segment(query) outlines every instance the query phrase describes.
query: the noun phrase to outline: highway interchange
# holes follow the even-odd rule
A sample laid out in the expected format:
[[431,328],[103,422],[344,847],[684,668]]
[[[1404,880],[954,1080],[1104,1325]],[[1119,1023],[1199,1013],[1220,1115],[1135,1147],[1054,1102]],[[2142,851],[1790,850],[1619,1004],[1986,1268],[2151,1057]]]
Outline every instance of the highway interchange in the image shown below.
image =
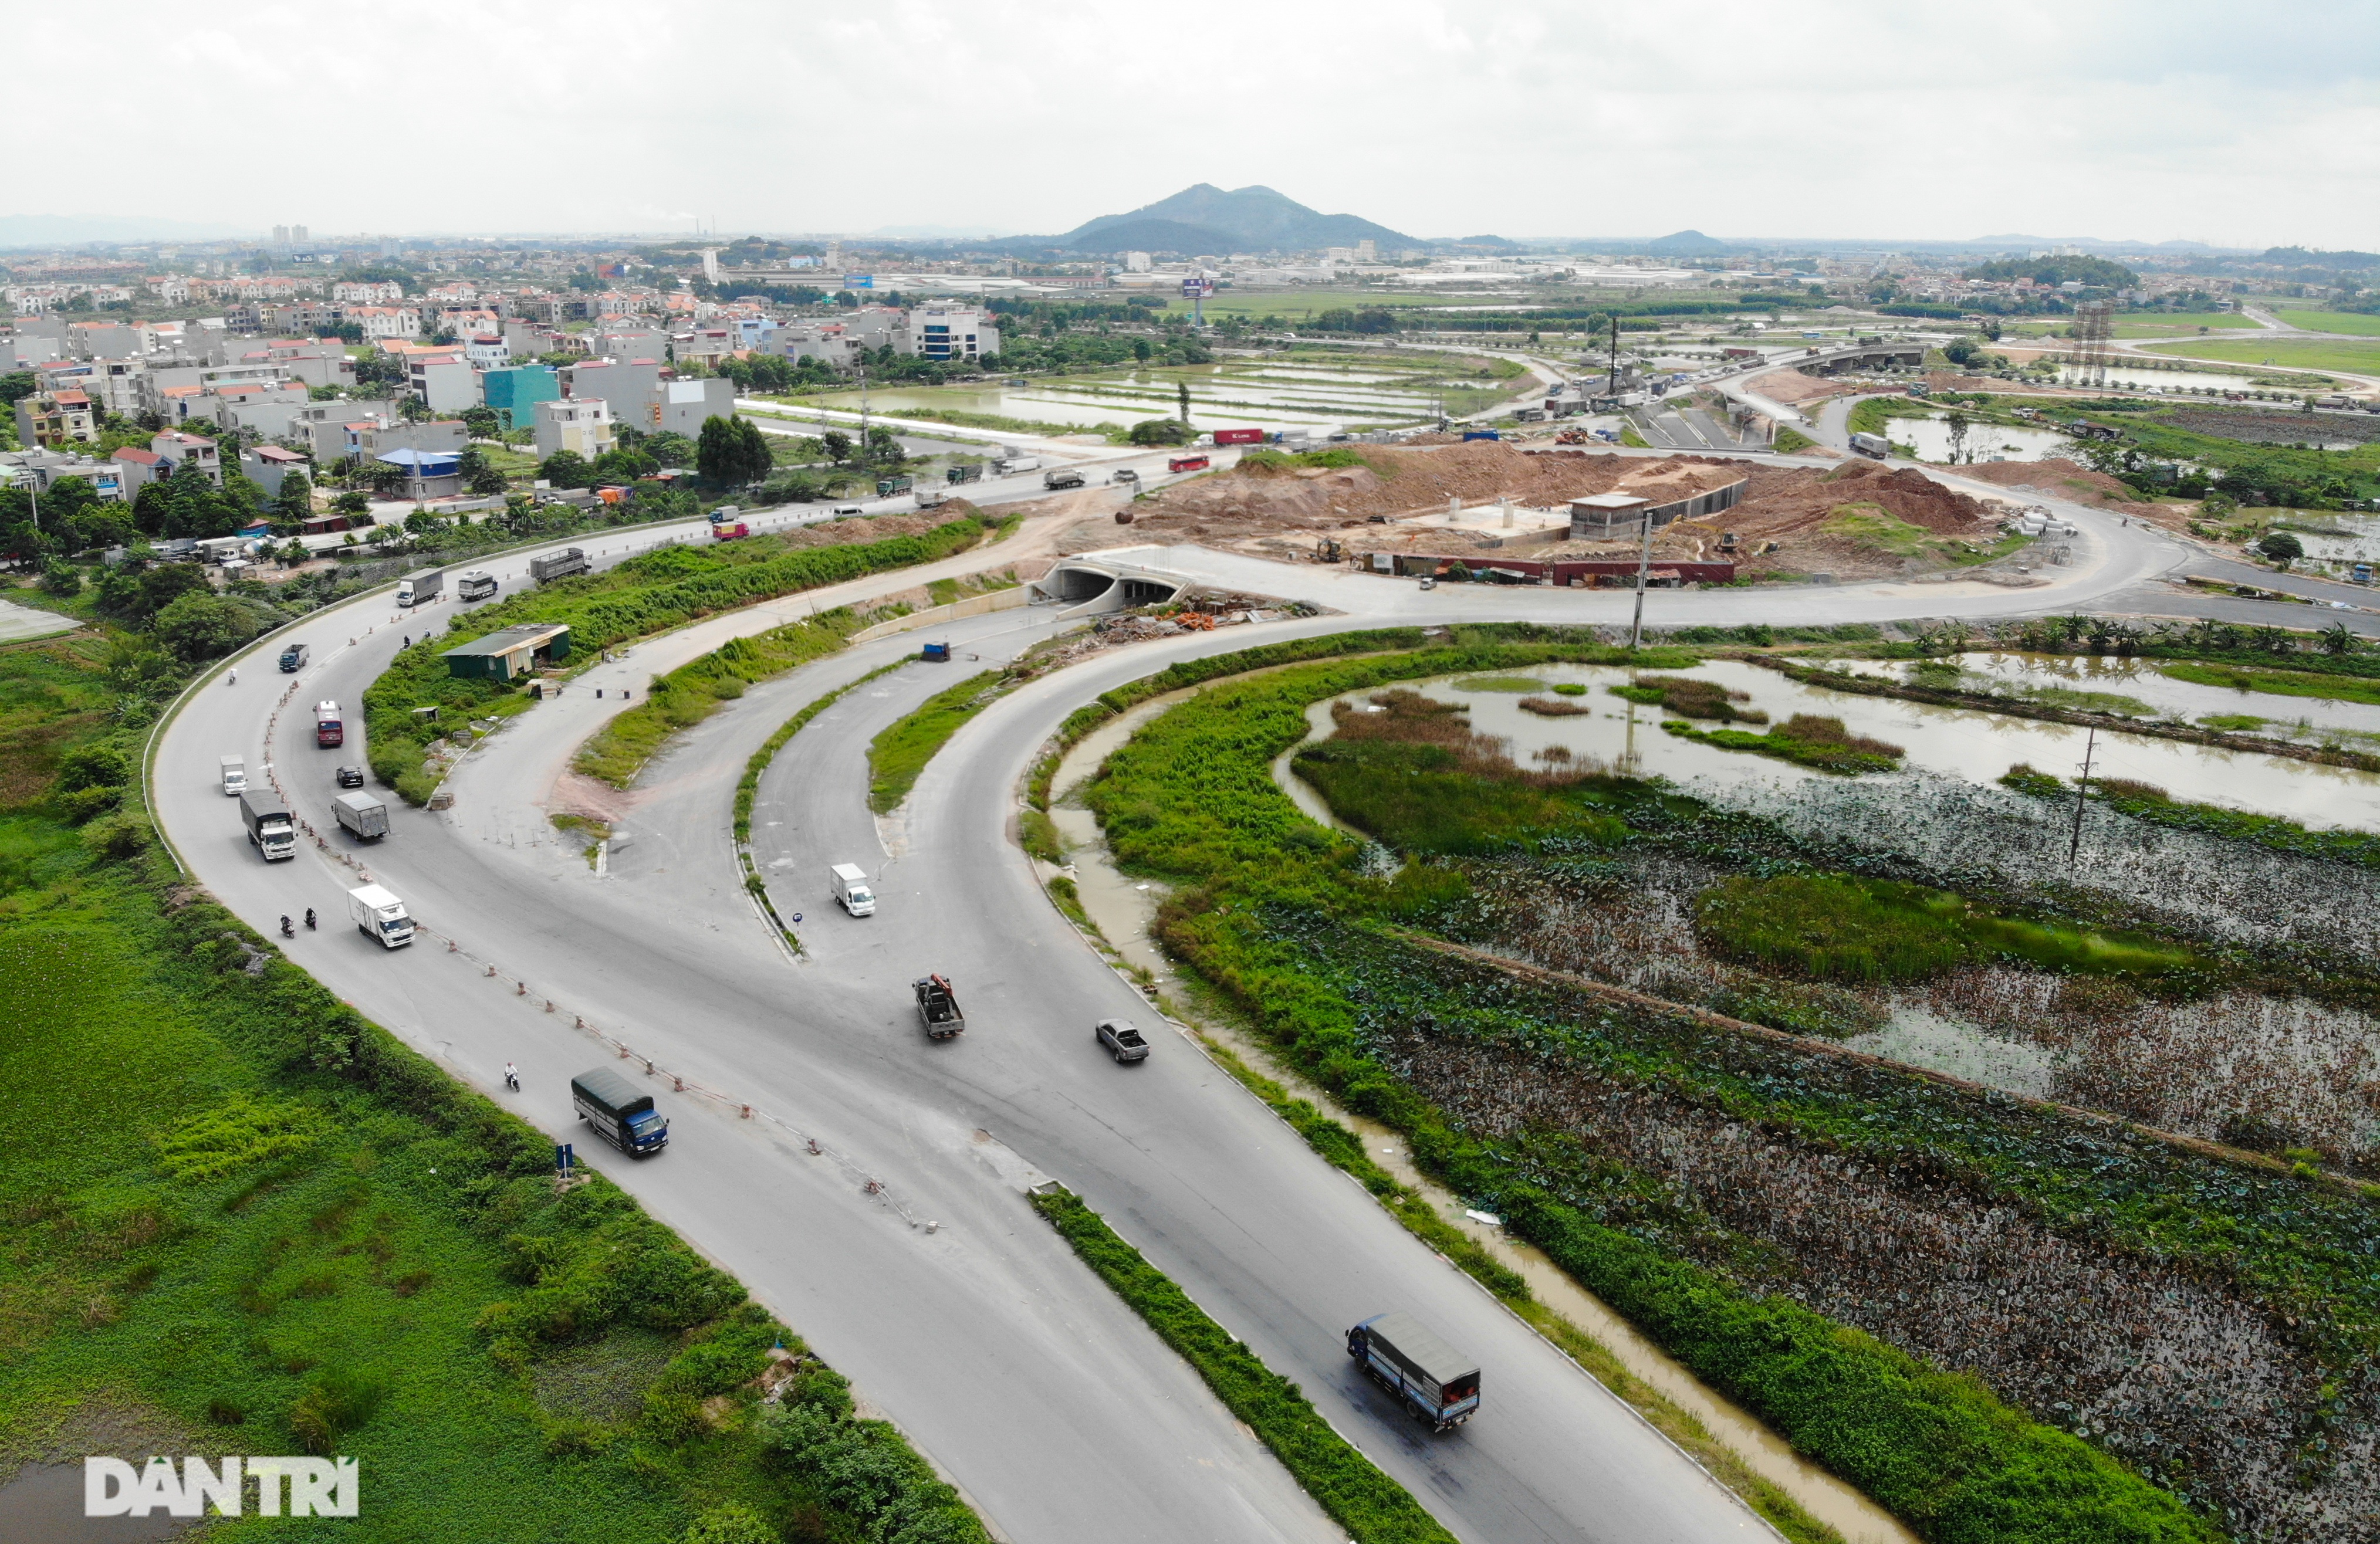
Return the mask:
[[[664,752],[627,798],[601,875],[547,820],[572,751],[650,679],[724,642],[819,609],[1005,562],[1002,547],[709,620],[593,667],[470,753],[450,779],[451,810],[393,808],[394,834],[374,849],[352,847],[327,819],[334,764],[363,760],[361,748],[315,749],[304,708],[325,696],[353,706],[405,638],[449,616],[399,617],[384,590],[312,615],[195,687],[155,742],[152,803],[188,872],[262,934],[310,905],[331,924],[285,947],[341,997],[591,1162],[726,1268],[854,1380],[863,1400],[901,1425],[1009,1539],[1330,1540],[1343,1537],[1229,1413],[1023,1204],[1026,1187],[1051,1177],[1076,1190],[1465,1540],[1703,1540],[1774,1535],[1626,1407],[1418,1242],[1179,1035],[1163,1032],[1148,1063],[1119,1068],[1092,1044],[1093,1019],[1116,1014],[1167,1026],[1047,902],[1012,835],[1020,778],[1063,717],[1102,691],[1189,656],[1380,622],[1525,619],[1625,624],[1626,594],[1440,588],[1178,548],[1135,555],[1236,587],[1314,599],[1345,614],[1134,645],[1037,681],[979,715],[936,757],[900,815],[880,824],[865,809],[867,740],[972,665],[907,665],[842,699],[787,745],[760,784],[752,848],[780,913],[802,916],[803,959],[779,944],[745,891],[729,829],[734,785],[749,754],[799,706],[916,650],[914,634],[866,644],[760,685]],[[1915,584],[1660,594],[1655,624],[1844,621],[2098,609],[2204,610],[2156,580],[2204,562],[2166,535],[2066,505],[2083,534],[2049,590]],[[1340,1344],[1347,1324],[1392,1307],[1413,1310],[1484,1363],[1487,1409],[1458,1434],[1432,1438],[1355,1374]],[[641,1166],[596,1147],[571,1120],[567,1079],[626,1048],[651,1064],[674,1145]],[[225,753],[270,765],[298,815],[326,835],[288,864],[258,862],[213,774]],[[402,895],[428,934],[393,953],[342,925],[344,890],[364,872]],[[986,614],[935,630],[961,653],[1002,661],[1054,631],[1049,607]],[[953,1043],[919,1034],[907,983],[930,970],[955,979],[971,1027]],[[828,902],[824,868],[856,861],[880,880],[879,914],[854,921]],[[631,527],[570,539],[607,564],[652,541],[701,539],[700,525]],[[313,662],[294,681],[272,667],[284,635],[310,642]],[[525,583],[526,552],[483,562],[511,593]],[[2311,610],[2238,601],[2259,620],[2305,621]],[[984,501],[1033,496],[1033,478],[984,489]],[[504,1063],[522,1068],[523,1092],[504,1091]]]

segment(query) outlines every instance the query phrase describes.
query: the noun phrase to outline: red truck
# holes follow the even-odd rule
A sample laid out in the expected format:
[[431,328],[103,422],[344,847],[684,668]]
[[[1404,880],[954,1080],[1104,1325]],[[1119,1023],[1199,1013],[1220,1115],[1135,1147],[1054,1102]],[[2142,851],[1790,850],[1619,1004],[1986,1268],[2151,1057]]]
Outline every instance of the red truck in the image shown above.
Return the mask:
[[1168,458],[1167,468],[1170,473],[1178,473],[1208,469],[1211,464],[1208,456],[1202,454],[1193,454]]
[[318,704],[315,709],[317,742],[318,747],[335,747],[344,743],[343,714],[335,701],[325,700]]
[[719,540],[728,540],[745,537],[750,535],[749,525],[742,522],[725,523],[714,522],[711,526],[712,536]]
[[1258,428],[1228,428],[1213,431],[1213,441],[1218,446],[1264,443],[1268,438],[1267,432]]

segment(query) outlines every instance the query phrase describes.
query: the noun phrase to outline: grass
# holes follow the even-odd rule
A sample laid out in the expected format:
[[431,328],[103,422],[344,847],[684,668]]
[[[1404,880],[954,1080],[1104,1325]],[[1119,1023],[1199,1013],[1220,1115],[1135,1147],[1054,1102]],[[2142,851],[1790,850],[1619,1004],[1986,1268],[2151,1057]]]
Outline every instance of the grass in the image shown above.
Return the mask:
[[2183,682],[2245,692],[2374,705],[2380,705],[2380,682],[2329,674],[2273,669],[2246,666],[2172,661],[2156,665],[2160,673]]
[[2256,330],[2258,323],[2241,314],[2231,312],[2177,312],[2169,313],[2125,313],[2113,318],[2113,335],[2121,338],[2168,337],[2180,332],[2194,332],[2202,327],[2215,332]]
[[1852,735],[1838,718],[1797,715],[1762,735],[1730,730],[1698,730],[1679,720],[1663,720],[1662,729],[1674,736],[1721,749],[1763,754],[1827,772],[1848,775],[1897,769],[1904,748],[1871,738]]
[[[1404,1132],[1419,1163],[1457,1192],[1501,1212],[1511,1235],[1536,1245],[1712,1383],[1760,1414],[1801,1452],[1860,1486],[1930,1539],[2195,1540],[2210,1534],[2175,1501],[2103,1454],[2002,1404],[1972,1377],[1944,1373],[1860,1333],[1686,1261],[1631,1228],[1630,1197],[1664,1194],[1662,1177],[1585,1170],[1560,1142],[1526,1144],[1457,1128],[1366,1048],[1391,1027],[1525,1047],[1547,1075],[1571,1057],[1724,1104],[1767,1134],[1905,1162],[1939,1160],[1998,1194],[2057,1197],[2057,1212],[2106,1205],[2126,1229],[2149,1227],[2185,1253],[2220,1235],[2233,1266],[2336,1294],[2363,1231],[2346,1199],[2096,1128],[2088,1153],[2066,1154],[2075,1134],[2065,1119],[1856,1063],[1776,1063],[1758,1044],[1652,1007],[1626,1010],[1568,988],[1521,985],[1484,965],[1451,963],[1376,923],[1399,903],[1392,887],[1362,877],[1355,845],[1304,821],[1269,776],[1270,760],[1305,736],[1305,704],[1392,681],[1524,664],[1532,645],[1478,629],[1453,649],[1319,662],[1211,687],[1158,718],[1112,755],[1087,791],[1122,866],[1181,882],[1159,923],[1164,943],[1243,1008],[1294,1065],[1355,1110]],[[1639,785],[1626,798],[1615,784],[1611,806],[1650,832],[1692,826],[1694,802]],[[1184,680],[1163,671],[1070,720],[1069,736]],[[1279,650],[1197,663],[1212,675],[1288,663]],[[2221,1217],[2171,1196],[2224,1186]],[[1596,1212],[1584,1198],[1609,1191],[1619,1204]],[[2325,1257],[2311,1275],[2298,1269],[2306,1249]]]
[[2380,315],[2359,313],[2315,310],[2286,309],[2276,308],[2274,313],[2278,320],[2294,326],[2311,331],[2380,337]]
[[[985,526],[971,516],[948,523],[923,536],[824,547],[789,548],[766,537],[717,548],[666,547],[639,555],[605,572],[559,582],[453,618],[444,637],[427,637],[400,651],[363,694],[370,766],[382,783],[414,804],[427,802],[438,780],[424,761],[428,744],[466,718],[525,711],[530,705],[525,685],[454,678],[442,657],[443,650],[519,622],[563,622],[572,627],[571,652],[579,659],[623,641],[668,630],[704,616],[779,596],[935,561],[979,541]],[[688,689],[678,692],[677,706],[694,722],[716,706]],[[633,775],[625,741],[601,765],[608,773]],[[650,734],[659,726],[650,718],[623,731],[630,736]],[[727,669],[715,675],[712,695],[735,672]],[[419,714],[422,706],[437,708],[434,718]]]
[[703,721],[726,703],[741,697],[748,686],[842,649],[864,621],[850,609],[839,608],[802,621],[729,643],[664,676],[654,678],[642,702],[613,717],[575,754],[573,765],[579,772],[625,790],[673,736]]
[[1410,1495],[1334,1430],[1296,1386],[1269,1369],[1070,1191],[1033,1195],[1032,1203],[1090,1267],[1184,1359],[1357,1544],[1453,1544],[1453,1537]]
[[1547,683],[1532,677],[1518,675],[1481,675],[1460,679],[1454,684],[1459,690],[1518,694],[1538,693],[1547,690]]
[[2256,338],[2235,340],[2207,340],[2149,345],[2149,352],[2184,356],[2193,358],[2315,372],[2330,370],[2368,374],[2380,373],[2380,337],[2368,344],[2341,340],[2289,340],[2266,334]]
[[878,734],[869,743],[869,808],[878,814],[890,813],[904,801],[932,757],[962,726],[1004,691],[1004,671],[984,671],[930,697],[917,708]]
[[1779,454],[1796,454],[1818,445],[1818,441],[1798,430],[1788,427],[1779,427],[1769,449]]
[[1696,678],[1661,675],[1638,675],[1626,684],[1607,688],[1613,694],[1645,706],[1659,706],[1684,718],[1735,722],[1767,723],[1767,713],[1737,707],[1736,703],[1749,700],[1749,694],[1730,691],[1719,683]]
[[[2147,824],[2242,841],[2298,856],[2380,869],[2380,835],[2349,829],[2313,829],[2287,819],[2209,804],[2178,801],[2153,785],[2111,779],[2094,779],[2090,796],[2117,812]],[[1999,779],[2002,784],[2036,798],[2071,799],[2071,784],[2021,763]]]

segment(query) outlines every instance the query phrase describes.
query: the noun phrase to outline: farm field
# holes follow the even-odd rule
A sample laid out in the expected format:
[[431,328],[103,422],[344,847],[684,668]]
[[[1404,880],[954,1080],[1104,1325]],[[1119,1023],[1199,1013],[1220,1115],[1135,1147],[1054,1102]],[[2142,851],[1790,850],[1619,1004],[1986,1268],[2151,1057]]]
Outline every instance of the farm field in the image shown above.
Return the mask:
[[2274,314],[2280,320],[2306,331],[2380,337],[2380,315],[2365,313],[2289,309],[2276,308]]
[[2380,336],[2369,344],[2339,340],[2295,340],[2269,335],[2254,338],[2211,340],[2147,345],[2155,352],[2248,365],[2268,365],[2276,368],[2313,371],[2331,370],[2371,375],[2380,374]]

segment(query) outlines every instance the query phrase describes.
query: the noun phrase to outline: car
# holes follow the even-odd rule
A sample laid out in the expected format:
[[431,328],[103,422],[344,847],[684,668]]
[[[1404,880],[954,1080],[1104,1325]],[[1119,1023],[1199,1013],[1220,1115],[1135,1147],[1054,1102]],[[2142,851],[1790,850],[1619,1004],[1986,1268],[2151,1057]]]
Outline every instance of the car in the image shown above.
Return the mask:
[[831,512],[832,517],[840,518],[860,516],[865,513],[861,505],[856,504],[839,504],[832,507]]
[[1119,484],[1137,484],[1140,479],[1139,474],[1134,469],[1127,467],[1115,470],[1111,475],[1111,481]]
[[334,774],[337,785],[342,788],[361,788],[366,781],[363,768],[356,766],[341,766],[335,768]]
[[1115,1060],[1120,1064],[1144,1060],[1150,1055],[1150,1045],[1142,1034],[1128,1019],[1104,1019],[1095,1025],[1095,1040],[1112,1053]]

